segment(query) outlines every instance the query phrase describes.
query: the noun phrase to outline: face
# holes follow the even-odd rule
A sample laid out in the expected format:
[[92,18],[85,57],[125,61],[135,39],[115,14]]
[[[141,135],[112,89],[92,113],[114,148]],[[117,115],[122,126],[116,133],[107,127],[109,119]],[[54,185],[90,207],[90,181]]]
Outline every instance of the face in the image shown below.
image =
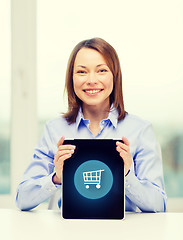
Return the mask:
[[78,51],[76,57],[73,72],[73,81],[74,89],[75,93],[79,99],[83,102],[83,107],[87,107],[91,106],[100,107],[101,110],[106,107],[110,107],[110,95],[113,89],[113,75],[106,63],[106,62],[102,55],[98,51],[91,49],[87,48],[83,48]]

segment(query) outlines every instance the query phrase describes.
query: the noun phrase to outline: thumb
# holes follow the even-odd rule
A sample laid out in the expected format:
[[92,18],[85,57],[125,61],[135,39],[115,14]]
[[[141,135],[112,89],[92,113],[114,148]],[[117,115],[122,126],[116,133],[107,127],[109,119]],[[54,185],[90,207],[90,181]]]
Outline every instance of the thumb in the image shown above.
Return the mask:
[[130,146],[130,143],[127,138],[123,136],[122,138],[122,142],[123,141],[125,145]]
[[57,144],[57,148],[58,147],[63,144],[63,143],[65,139],[65,137],[63,135],[58,142]]

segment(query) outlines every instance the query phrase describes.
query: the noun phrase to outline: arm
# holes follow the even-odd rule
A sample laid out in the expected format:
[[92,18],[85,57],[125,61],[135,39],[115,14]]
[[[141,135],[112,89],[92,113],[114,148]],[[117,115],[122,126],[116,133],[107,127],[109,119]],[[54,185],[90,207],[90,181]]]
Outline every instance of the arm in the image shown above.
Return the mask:
[[41,203],[45,201],[53,195],[61,186],[62,173],[64,161],[70,157],[74,152],[75,146],[67,145],[63,145],[64,137],[61,137],[57,144],[52,140],[51,136],[54,134],[50,132],[48,125],[46,125],[43,135],[38,144],[35,150],[32,161],[29,166],[25,172],[21,183],[19,184],[17,192],[16,201],[17,206],[22,210],[29,210],[35,207]]
[[54,165],[53,163],[55,148],[54,144],[52,140],[48,125],[46,125],[42,136],[38,144],[35,149],[33,157],[31,162],[24,174],[22,180],[17,189],[16,204],[21,210],[29,210],[35,207],[46,200],[54,194],[60,187],[59,185],[55,185],[52,181],[52,178],[54,174]]
[[[34,160],[34,163],[31,163],[24,174],[23,178],[17,189],[16,202],[17,207],[22,210],[29,210],[36,207],[37,206],[48,199],[59,189],[60,189],[60,185],[57,185],[53,183],[52,178],[55,174],[54,172],[50,174],[48,173],[50,172],[45,169],[46,164],[42,162],[42,164],[41,164],[37,161]],[[34,168],[36,168],[39,173],[40,174],[35,174]]]
[[[151,124],[147,124],[142,130],[139,135],[137,140],[138,142],[138,146],[135,153],[133,154],[133,158],[129,173],[125,178],[126,181],[125,190],[127,198],[134,204],[143,212],[155,212],[166,211],[166,194],[164,190],[164,186],[163,175],[161,154],[158,148],[158,145],[155,138],[152,128]],[[131,155],[126,153],[125,157],[123,153],[123,158],[126,159],[128,158],[128,164],[130,161],[129,159]],[[125,166],[125,159],[124,164]],[[127,150],[124,151],[127,152]]]

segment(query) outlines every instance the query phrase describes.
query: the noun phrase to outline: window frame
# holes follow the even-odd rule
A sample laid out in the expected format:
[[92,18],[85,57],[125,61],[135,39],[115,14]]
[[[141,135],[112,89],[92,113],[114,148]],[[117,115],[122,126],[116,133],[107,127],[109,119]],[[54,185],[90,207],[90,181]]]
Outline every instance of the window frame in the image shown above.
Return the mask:
[[11,0],[10,6],[11,10],[11,112],[10,155],[10,194],[0,194],[0,208],[14,208],[16,207],[15,203],[16,191],[19,181],[20,182],[22,175],[30,161],[29,155],[30,157],[37,140],[37,127],[38,123],[37,118],[37,100],[36,63],[36,14],[37,16],[36,7],[36,0]]

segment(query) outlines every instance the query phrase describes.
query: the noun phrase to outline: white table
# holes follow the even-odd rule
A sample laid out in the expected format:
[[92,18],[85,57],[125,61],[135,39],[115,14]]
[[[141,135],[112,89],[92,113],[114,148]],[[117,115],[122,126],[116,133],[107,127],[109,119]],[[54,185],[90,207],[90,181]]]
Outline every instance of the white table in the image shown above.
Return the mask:
[[60,212],[49,210],[36,210],[28,212],[22,212],[18,210],[8,209],[0,209],[0,239],[7,240],[37,240],[35,239],[44,240],[63,239],[94,240],[99,239],[104,240],[113,239],[111,240],[125,239],[144,240],[142,239],[151,240],[162,240],[166,239],[179,240],[183,240],[183,213],[126,213],[125,220],[65,220],[60,217]]

